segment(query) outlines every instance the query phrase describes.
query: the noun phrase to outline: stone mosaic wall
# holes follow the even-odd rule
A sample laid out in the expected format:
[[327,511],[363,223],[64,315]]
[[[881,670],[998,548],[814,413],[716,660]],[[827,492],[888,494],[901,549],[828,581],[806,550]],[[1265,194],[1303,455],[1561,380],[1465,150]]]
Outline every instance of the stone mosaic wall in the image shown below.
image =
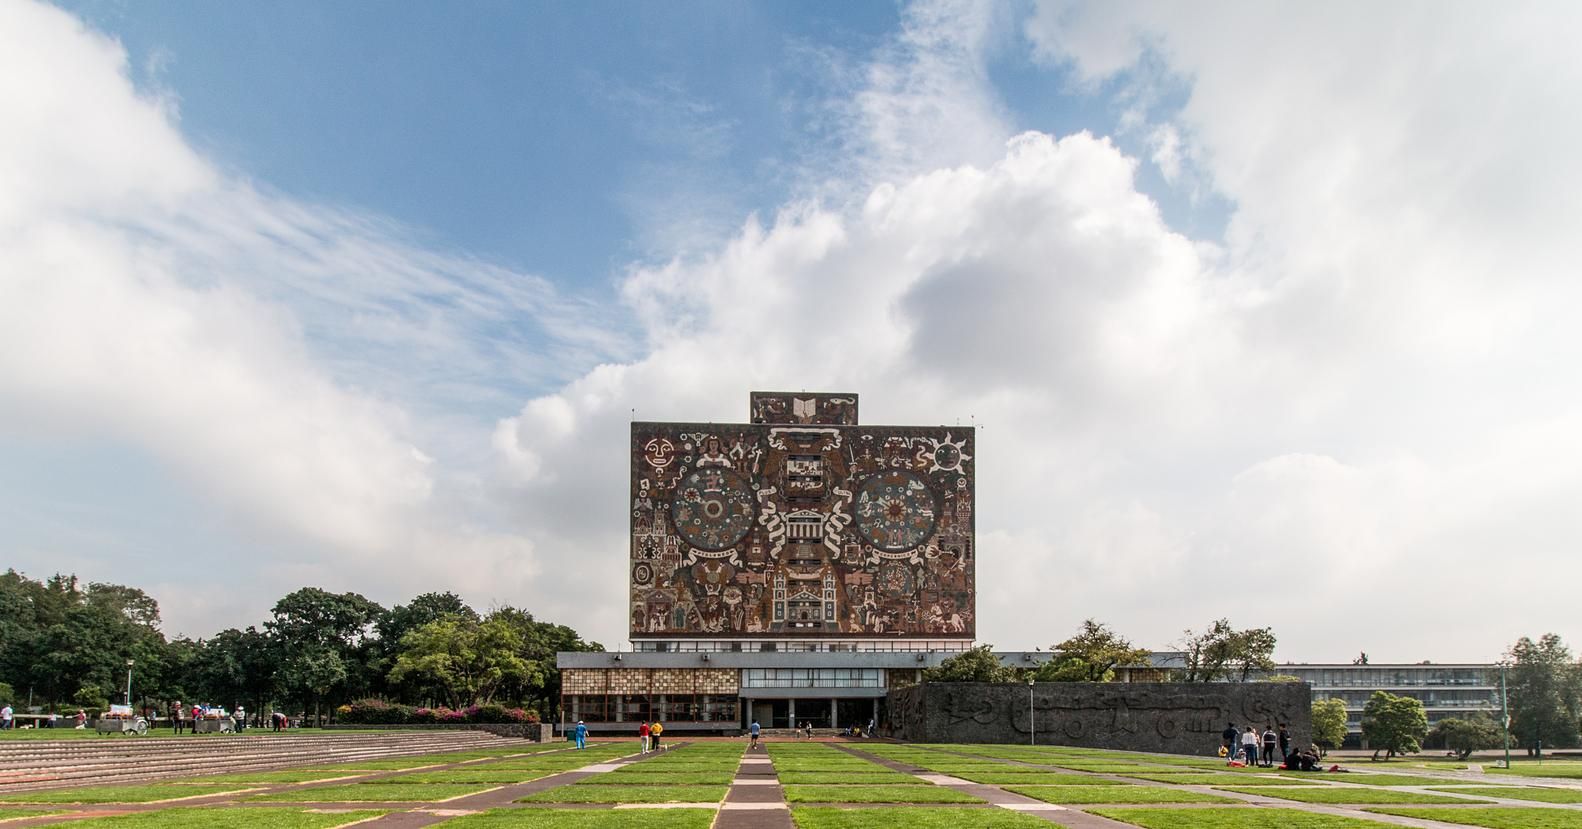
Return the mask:
[[[855,419],[856,400],[816,394],[799,410],[810,422],[737,424],[633,423],[631,445],[630,634],[635,638],[663,636],[902,636],[970,639],[974,632],[974,451],[972,429],[829,425],[819,421]],[[795,419],[797,400],[753,399],[763,418]]]
[[1026,684],[927,683],[889,692],[889,709],[893,736],[907,741],[950,743],[999,743],[1059,745],[1203,755],[1215,755],[1228,722],[1261,730],[1268,724],[1288,723],[1296,746],[1311,744],[1311,686],[1304,683],[1039,683],[1030,690]]

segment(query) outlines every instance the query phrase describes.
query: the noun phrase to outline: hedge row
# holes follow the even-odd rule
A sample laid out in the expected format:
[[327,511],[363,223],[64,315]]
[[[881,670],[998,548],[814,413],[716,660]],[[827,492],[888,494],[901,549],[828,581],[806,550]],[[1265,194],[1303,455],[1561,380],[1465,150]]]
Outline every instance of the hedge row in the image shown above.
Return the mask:
[[454,710],[443,707],[433,708],[409,706],[377,699],[363,699],[337,708],[337,721],[347,724],[486,724],[537,723],[540,717],[536,711],[519,708],[510,708],[497,704],[474,705],[464,709]]

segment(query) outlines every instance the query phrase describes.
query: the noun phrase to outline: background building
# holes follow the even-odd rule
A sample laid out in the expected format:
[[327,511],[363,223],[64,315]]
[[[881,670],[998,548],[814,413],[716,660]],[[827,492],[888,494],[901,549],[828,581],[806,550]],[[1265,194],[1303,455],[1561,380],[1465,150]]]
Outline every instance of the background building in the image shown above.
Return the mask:
[[1502,713],[1497,664],[1458,663],[1454,664],[1340,664],[1289,664],[1278,666],[1277,673],[1296,677],[1312,685],[1314,701],[1336,697],[1345,703],[1348,715],[1348,731],[1345,748],[1365,747],[1361,735],[1361,718],[1364,707],[1374,691],[1383,690],[1396,695],[1416,698],[1423,703],[1431,726],[1442,719],[1468,716],[1482,711],[1498,721]]

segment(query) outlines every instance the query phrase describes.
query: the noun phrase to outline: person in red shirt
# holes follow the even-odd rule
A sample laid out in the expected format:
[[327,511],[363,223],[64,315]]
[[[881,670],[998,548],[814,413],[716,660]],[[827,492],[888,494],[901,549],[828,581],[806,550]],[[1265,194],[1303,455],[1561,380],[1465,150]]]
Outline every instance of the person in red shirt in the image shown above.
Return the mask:
[[649,749],[649,741],[650,729],[646,720],[639,725],[640,753],[648,753]]

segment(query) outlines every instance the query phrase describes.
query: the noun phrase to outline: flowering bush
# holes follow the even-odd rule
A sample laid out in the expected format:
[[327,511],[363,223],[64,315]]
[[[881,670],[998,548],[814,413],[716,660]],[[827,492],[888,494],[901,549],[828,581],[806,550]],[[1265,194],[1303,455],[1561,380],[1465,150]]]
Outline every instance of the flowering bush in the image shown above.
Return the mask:
[[499,724],[537,723],[539,719],[537,712],[520,708],[508,708],[498,704],[474,705],[457,711],[446,707],[413,707],[376,699],[364,699],[337,708],[339,721],[349,724]]

